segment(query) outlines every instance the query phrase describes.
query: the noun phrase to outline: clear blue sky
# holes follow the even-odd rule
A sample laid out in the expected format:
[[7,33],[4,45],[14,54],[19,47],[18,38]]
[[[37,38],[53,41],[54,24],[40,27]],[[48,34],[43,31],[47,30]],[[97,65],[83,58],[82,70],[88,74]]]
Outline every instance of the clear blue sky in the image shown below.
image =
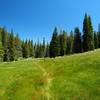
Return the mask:
[[6,26],[6,27],[9,31],[12,27],[14,31],[14,32],[19,33],[19,34],[22,39],[29,38],[33,39],[33,41],[35,41],[39,39],[41,40],[44,36],[46,39],[46,40],[50,40],[51,35],[54,28],[56,25],[59,29],[60,28],[64,29],[69,32],[70,30],[76,28],[74,27],[79,26],[81,30],[82,29],[82,25],[85,12],[87,12],[92,17],[92,21],[95,29],[96,31],[98,27],[98,23],[100,22],[100,0],[0,0],[0,26]]

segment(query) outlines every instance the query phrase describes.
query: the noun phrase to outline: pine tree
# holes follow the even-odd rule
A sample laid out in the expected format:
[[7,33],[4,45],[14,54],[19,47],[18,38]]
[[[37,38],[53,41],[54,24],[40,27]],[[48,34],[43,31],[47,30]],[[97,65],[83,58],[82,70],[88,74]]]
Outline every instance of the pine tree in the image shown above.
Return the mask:
[[98,32],[98,46],[100,49],[100,32]]
[[44,57],[43,48],[43,46],[40,42],[39,49],[39,53],[38,57],[40,58]]
[[29,52],[28,41],[26,39],[25,43],[23,40],[22,45],[22,52],[23,58],[28,58],[29,56]]
[[36,54],[37,44],[35,43],[33,47],[34,47],[34,56],[36,59]]
[[7,46],[8,39],[7,35],[8,35],[4,27],[1,32],[2,45],[2,46],[6,48]]
[[47,42],[46,48],[46,52],[45,57],[49,57],[49,44]]
[[22,46],[21,44],[22,50],[22,57],[25,58],[25,52],[24,54],[25,50],[24,52],[25,44],[25,43],[26,42],[22,41]]
[[89,24],[91,36],[91,41],[90,46],[90,50],[94,50],[94,34],[93,27],[90,15],[88,19],[89,19]]
[[98,40],[98,46],[100,49],[100,25],[99,23],[98,30],[98,34],[97,32]]
[[35,52],[36,50],[35,54],[36,56],[34,57],[38,58],[42,58],[45,57],[46,53],[45,40],[45,38],[43,38],[43,43],[39,43],[39,40],[36,47],[36,48]]
[[28,43],[29,51],[29,57],[33,57],[34,55],[33,45],[33,41],[31,40],[30,39]]
[[81,53],[82,51],[82,46],[81,33],[78,27],[76,27],[74,33],[74,46],[73,50],[74,48],[74,53]]
[[83,23],[83,47],[84,51],[87,51],[95,49],[94,48],[94,42],[93,29],[91,19],[89,15],[88,17],[86,13],[85,16]]
[[43,38],[43,47],[42,45],[43,51],[43,57],[45,57],[46,53],[45,41],[45,38]]
[[14,42],[15,48],[15,60],[17,60],[17,59],[22,57],[22,50],[21,45],[21,41],[18,34],[15,36]]
[[0,27],[0,41],[2,44],[2,32],[3,28]]
[[0,43],[0,61],[3,61],[4,50],[3,49],[2,43]]
[[59,35],[60,41],[60,55],[63,56],[66,54],[67,42],[67,35],[65,31],[62,32],[64,33]]
[[14,37],[13,31],[12,29],[9,39],[9,59],[10,61],[14,61],[15,59],[15,50]]
[[40,46],[39,39],[36,45],[35,43],[35,58],[39,58],[40,50]]
[[99,46],[97,33],[95,31],[94,34],[94,46],[96,50]]
[[58,35],[57,28],[55,27],[52,38],[50,44],[50,57],[54,57],[55,59],[55,57],[60,55],[60,46],[59,39]]
[[5,28],[2,28],[1,35],[1,40],[3,48],[4,53],[3,56],[3,61],[5,62],[9,61],[9,57],[8,48],[8,33],[7,33]]
[[74,39],[74,35],[72,30],[70,33],[70,36],[68,36],[67,41],[67,54],[72,54],[73,52]]

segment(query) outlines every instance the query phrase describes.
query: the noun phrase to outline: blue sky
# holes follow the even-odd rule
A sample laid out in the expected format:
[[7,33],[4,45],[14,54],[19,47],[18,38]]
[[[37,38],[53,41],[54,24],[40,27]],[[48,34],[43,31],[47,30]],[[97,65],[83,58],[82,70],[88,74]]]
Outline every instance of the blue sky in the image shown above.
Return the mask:
[[51,37],[54,27],[56,26],[59,28],[64,29],[69,32],[69,31],[73,29],[77,26],[81,28],[79,29],[82,29],[82,25],[85,12],[87,12],[92,18],[92,22],[95,30],[99,29],[98,28],[98,24],[100,21],[100,1],[98,0],[0,0],[0,26],[6,26],[6,28],[10,31],[12,27],[15,33],[17,33],[17,31],[22,39],[29,38],[33,39],[33,41],[40,39],[41,41],[44,36],[48,42],[49,41]]

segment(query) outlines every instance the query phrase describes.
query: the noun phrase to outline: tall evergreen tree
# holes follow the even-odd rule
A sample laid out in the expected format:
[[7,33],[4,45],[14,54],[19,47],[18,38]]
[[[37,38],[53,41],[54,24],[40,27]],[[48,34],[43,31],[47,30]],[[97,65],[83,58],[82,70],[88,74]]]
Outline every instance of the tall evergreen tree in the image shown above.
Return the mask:
[[31,40],[30,39],[28,43],[29,51],[29,57],[33,57],[34,55],[33,45],[33,41]]
[[12,29],[9,39],[9,59],[10,61],[14,61],[15,59],[15,50],[14,37],[13,31]]
[[98,30],[98,35],[97,33],[98,39],[98,46],[100,49],[100,25],[99,23]]
[[87,51],[95,49],[94,48],[94,42],[93,29],[91,19],[89,15],[88,17],[86,13],[84,18],[83,25],[83,47],[84,51]]
[[3,47],[7,47],[8,38],[7,35],[8,35],[4,27],[1,32],[2,45]]
[[74,35],[72,30],[70,33],[70,36],[68,36],[67,41],[67,54],[72,54],[73,52],[74,39]]
[[100,49],[100,23],[98,26],[98,34],[97,32],[98,40],[98,46]]
[[58,35],[57,28],[55,27],[52,38],[50,44],[50,57],[55,57],[60,55],[60,48],[59,39]]
[[60,41],[60,55],[63,56],[66,54],[67,42],[67,34],[64,30],[63,33],[59,35]]
[[47,42],[46,48],[46,52],[45,57],[49,57],[49,44]]
[[29,56],[29,52],[28,41],[26,39],[25,43],[23,40],[22,45],[22,50],[23,58],[28,58]]
[[0,43],[0,61],[3,61],[4,51],[1,41]]
[[2,44],[2,33],[1,35],[3,28],[0,27],[0,41]]
[[8,48],[8,34],[5,28],[2,28],[1,35],[1,40],[3,48],[4,53],[3,56],[3,61],[9,61],[9,57]]
[[94,34],[94,46],[96,50],[99,46],[97,33],[95,31]]
[[16,60],[21,57],[22,57],[22,50],[21,45],[21,41],[18,34],[16,35],[14,41],[15,39],[14,43],[15,47],[15,58]]
[[36,57],[36,49],[37,47],[36,42],[33,46],[34,54],[35,59]]
[[39,56],[37,57],[41,58],[44,57],[43,46],[44,45],[40,43],[39,48]]
[[82,46],[81,33],[78,27],[76,27],[74,33],[74,46],[73,50],[74,48],[74,53],[81,53],[82,51]]
[[36,51],[37,58],[40,58],[45,57],[46,52],[45,49],[46,51],[45,42],[45,38],[43,38],[43,42],[41,43],[38,42],[37,46]]
[[43,38],[43,47],[42,45],[43,51],[43,57],[45,57],[46,53],[45,41],[45,38]]
[[98,32],[98,46],[100,49],[100,32]]
[[39,58],[40,50],[40,46],[39,39],[37,44],[35,44],[35,58]]

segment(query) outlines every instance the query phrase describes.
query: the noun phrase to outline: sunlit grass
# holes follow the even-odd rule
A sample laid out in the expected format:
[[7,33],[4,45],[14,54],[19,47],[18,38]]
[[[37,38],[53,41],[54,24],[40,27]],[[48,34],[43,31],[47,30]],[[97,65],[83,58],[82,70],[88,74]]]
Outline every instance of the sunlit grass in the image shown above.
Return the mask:
[[87,52],[87,53],[71,55],[71,56],[60,57],[53,59],[47,58],[43,59],[39,59],[25,60],[9,63],[0,63],[0,100],[100,100],[100,50],[96,50],[96,51]]

